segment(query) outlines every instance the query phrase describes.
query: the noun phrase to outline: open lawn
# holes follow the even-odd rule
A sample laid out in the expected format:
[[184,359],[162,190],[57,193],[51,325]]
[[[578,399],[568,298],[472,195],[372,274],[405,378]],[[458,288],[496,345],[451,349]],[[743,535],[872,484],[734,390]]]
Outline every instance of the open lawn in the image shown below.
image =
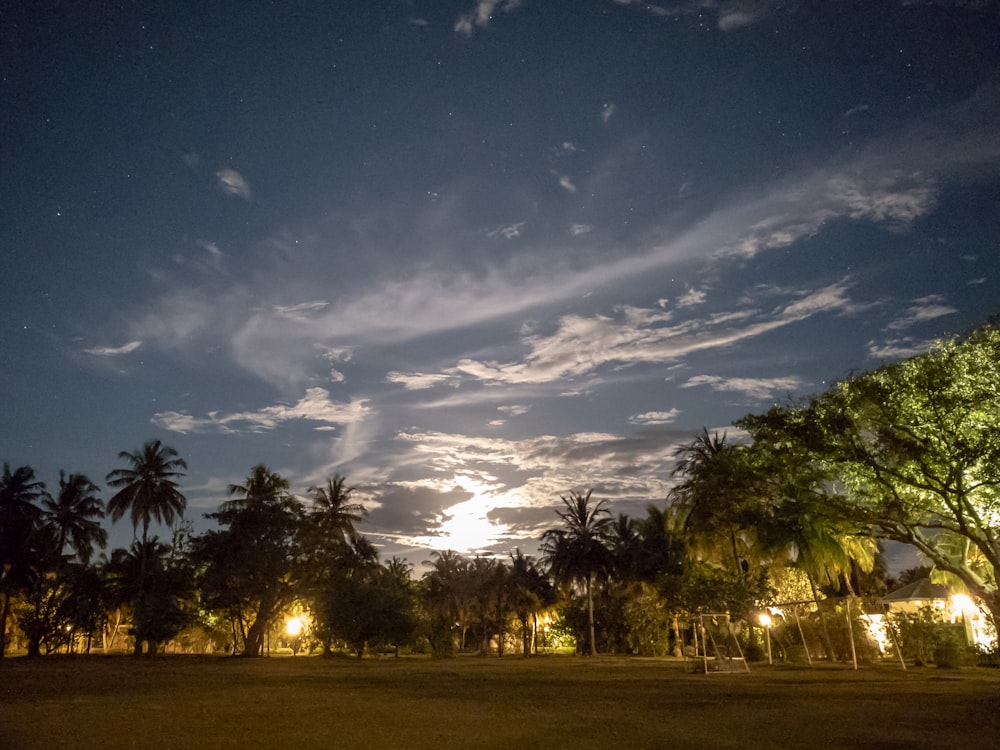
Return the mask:
[[924,667],[906,672],[884,666],[854,671],[844,667],[802,668],[759,666],[750,674],[688,674],[679,662],[645,659],[563,657],[432,660],[424,658],[337,659],[276,657],[256,660],[173,656],[151,658],[80,657],[16,658],[0,661],[0,747],[4,750],[154,748],[375,748],[391,750],[511,748],[754,748],[983,748],[1000,746],[1000,672],[977,668],[951,672]]

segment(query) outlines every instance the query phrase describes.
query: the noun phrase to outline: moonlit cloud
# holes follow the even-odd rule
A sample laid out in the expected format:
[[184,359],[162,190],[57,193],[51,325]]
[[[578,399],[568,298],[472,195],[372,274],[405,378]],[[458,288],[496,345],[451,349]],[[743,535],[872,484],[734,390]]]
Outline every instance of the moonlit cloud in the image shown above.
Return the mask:
[[702,386],[709,386],[713,391],[736,393],[758,401],[770,400],[776,395],[790,395],[803,386],[802,380],[797,377],[769,378],[758,378],[736,377],[724,378],[719,376],[705,375],[699,375],[690,378],[678,387],[685,388],[690,388]]
[[903,316],[889,323],[887,329],[891,331],[905,330],[917,324],[945,316],[954,314],[958,312],[956,308],[947,304],[942,295],[930,295],[914,300]]
[[403,385],[406,390],[421,390],[433,388],[439,385],[454,383],[454,377],[446,374],[408,373],[393,371],[387,374],[385,378],[386,382]]
[[232,169],[223,169],[216,173],[219,188],[225,193],[243,198],[247,200],[251,200],[251,190],[249,184],[240,173]]
[[751,313],[751,319],[741,321],[742,325],[733,325],[729,315],[703,321],[689,321],[673,326],[663,325],[664,315],[658,310],[626,310],[623,318],[566,316],[561,319],[558,331],[548,336],[530,336],[524,339],[530,350],[521,362],[502,363],[464,359],[457,363],[449,374],[461,374],[486,382],[523,383],[542,383],[582,376],[608,364],[667,363],[694,352],[722,348],[804,320],[820,313],[846,314],[854,308],[847,295],[848,283],[840,282],[817,290],[802,293],[774,313]]
[[519,237],[521,232],[521,229],[526,222],[522,221],[510,225],[502,226],[488,232],[489,238],[500,237],[507,239],[513,239]]
[[869,341],[867,348],[868,358],[880,361],[892,361],[912,357],[929,351],[933,344],[934,340],[920,340],[908,337],[904,337],[881,342]]
[[123,345],[116,347],[96,347],[84,349],[87,354],[98,356],[116,356],[130,353],[136,350],[142,345],[142,341],[132,341]]
[[680,308],[690,307],[704,303],[708,293],[704,290],[690,289],[678,299],[677,306]]
[[370,413],[368,401],[360,400],[344,403],[331,401],[328,390],[317,387],[308,389],[299,401],[291,405],[280,404],[249,412],[222,413],[213,411],[202,418],[179,412],[169,411],[156,413],[151,420],[153,424],[164,429],[184,433],[213,431],[228,432],[257,432],[275,429],[285,422],[300,420],[323,423],[327,425],[347,425],[363,419]]
[[479,0],[473,12],[461,15],[455,24],[454,31],[467,37],[471,36],[475,28],[485,29],[492,19],[495,12],[503,12],[508,13],[518,8],[521,4],[521,0]]
[[651,411],[629,417],[627,421],[631,424],[642,425],[663,425],[675,422],[681,413],[679,409],[674,408],[667,411]]

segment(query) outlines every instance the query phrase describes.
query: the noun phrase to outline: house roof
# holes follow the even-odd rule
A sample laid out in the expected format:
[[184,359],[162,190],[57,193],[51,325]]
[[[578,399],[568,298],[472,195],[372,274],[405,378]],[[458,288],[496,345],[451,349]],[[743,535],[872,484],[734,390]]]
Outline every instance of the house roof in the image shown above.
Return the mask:
[[883,601],[891,602],[899,601],[946,599],[949,595],[949,589],[946,585],[932,583],[930,579],[925,577],[916,580],[899,588],[883,597]]

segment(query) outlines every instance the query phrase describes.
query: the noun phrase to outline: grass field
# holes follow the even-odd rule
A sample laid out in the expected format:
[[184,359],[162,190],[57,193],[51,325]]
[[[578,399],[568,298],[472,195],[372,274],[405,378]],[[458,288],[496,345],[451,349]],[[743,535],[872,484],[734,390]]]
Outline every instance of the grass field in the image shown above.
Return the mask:
[[544,657],[532,660],[391,658],[363,660],[277,657],[256,660],[172,656],[148,659],[101,657],[13,658],[0,661],[0,746],[3,750],[155,748],[376,748],[390,750],[513,748],[754,748],[991,748],[1000,745],[1000,674],[996,670],[868,669],[758,667],[750,674],[688,674],[678,662],[620,658]]

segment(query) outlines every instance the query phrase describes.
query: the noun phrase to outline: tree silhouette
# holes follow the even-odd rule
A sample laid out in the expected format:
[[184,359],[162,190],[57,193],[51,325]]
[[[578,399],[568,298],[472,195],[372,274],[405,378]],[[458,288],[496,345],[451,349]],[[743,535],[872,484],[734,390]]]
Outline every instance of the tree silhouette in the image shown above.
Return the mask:
[[710,435],[705,429],[697,438],[678,452],[679,461],[672,475],[682,480],[670,490],[668,503],[676,528],[683,536],[695,559],[726,560],[725,567],[735,575],[748,574],[751,562],[757,557],[755,530],[766,511],[761,501],[761,491],[758,485],[758,476],[747,461],[744,446],[728,442],[725,435]]
[[188,468],[185,461],[178,457],[176,450],[168,446],[163,446],[159,440],[151,440],[146,443],[141,450],[134,453],[123,451],[119,453],[119,458],[127,462],[128,466],[111,471],[106,478],[107,484],[119,490],[108,502],[108,509],[113,522],[117,522],[128,512],[135,532],[141,523],[142,531],[140,541],[145,544],[148,540],[148,529],[152,520],[169,525],[182,516],[186,507],[186,499],[178,489],[177,479],[185,475],[179,470]]
[[107,532],[96,519],[104,517],[104,504],[97,495],[100,489],[83,474],[72,474],[66,477],[64,472],[60,472],[59,490],[55,498],[46,495],[42,500],[43,522],[53,528],[57,538],[57,548],[62,556],[65,552],[66,543],[70,544],[75,558],[85,565],[89,562],[96,546],[102,549],[106,546]]
[[546,530],[542,538],[543,557],[551,573],[557,581],[583,586],[587,605],[590,654],[596,655],[593,588],[597,579],[609,572],[611,557],[607,542],[613,521],[602,500],[591,506],[592,489],[584,495],[572,491],[569,497],[561,497],[565,509],[556,511],[566,528]]
[[262,655],[265,635],[269,626],[280,613],[294,602],[299,593],[298,583],[303,573],[301,541],[304,512],[300,502],[288,492],[289,482],[260,463],[253,468],[243,485],[229,485],[228,494],[231,499],[223,503],[219,511],[206,516],[219,522],[220,529],[207,532],[195,540],[193,553],[203,567],[201,581],[203,600],[208,608],[225,613],[233,625],[237,648],[242,647],[242,655],[252,657]]
[[313,505],[309,516],[325,534],[331,537],[339,535],[344,539],[352,539],[356,534],[355,525],[363,520],[367,510],[359,503],[351,502],[351,496],[356,488],[345,486],[346,478],[336,473],[332,478],[328,479],[325,485],[310,487]]
[[45,485],[36,479],[34,469],[29,466],[21,466],[11,472],[9,465],[4,463],[2,476],[0,476],[0,595],[2,599],[0,606],[0,659],[5,654],[7,625],[10,614],[12,596],[28,586],[32,556],[31,541],[35,527],[40,519],[41,509],[36,503],[44,497]]

